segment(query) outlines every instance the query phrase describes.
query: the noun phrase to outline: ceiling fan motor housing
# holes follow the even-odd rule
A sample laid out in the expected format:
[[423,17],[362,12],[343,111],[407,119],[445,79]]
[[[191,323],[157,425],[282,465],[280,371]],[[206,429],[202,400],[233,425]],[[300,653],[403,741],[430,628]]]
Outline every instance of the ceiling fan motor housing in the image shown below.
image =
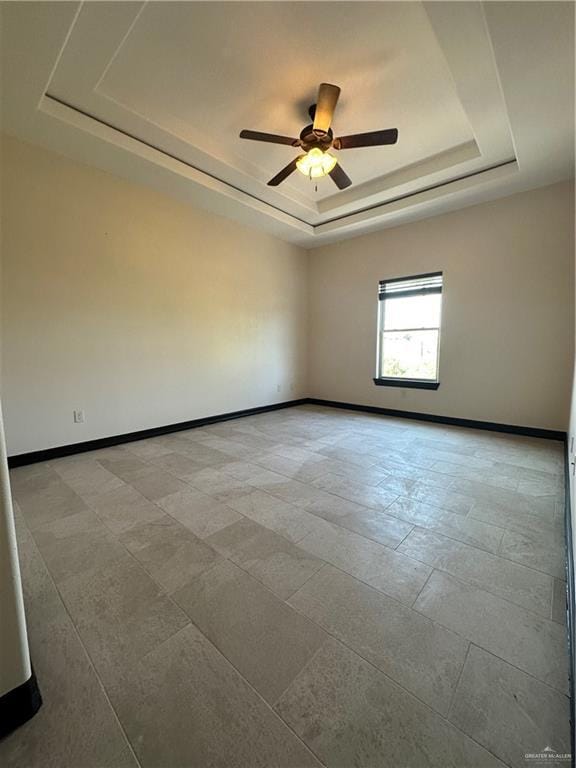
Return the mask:
[[[301,146],[306,153],[311,149],[316,148],[326,151],[333,145],[333,133],[330,127],[327,132],[317,130],[315,131],[312,123],[303,129],[300,134],[300,138]],[[316,105],[311,105],[308,112],[313,120]]]

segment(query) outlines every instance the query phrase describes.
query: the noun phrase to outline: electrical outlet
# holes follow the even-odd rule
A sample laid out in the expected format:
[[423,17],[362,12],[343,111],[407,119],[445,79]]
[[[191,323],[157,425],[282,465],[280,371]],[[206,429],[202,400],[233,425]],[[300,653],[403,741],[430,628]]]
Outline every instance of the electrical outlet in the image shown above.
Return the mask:
[[277,392],[280,393],[281,391],[281,386],[279,383],[277,386]]
[[84,423],[85,421],[85,415],[84,410],[74,410],[73,414],[74,418],[74,423]]

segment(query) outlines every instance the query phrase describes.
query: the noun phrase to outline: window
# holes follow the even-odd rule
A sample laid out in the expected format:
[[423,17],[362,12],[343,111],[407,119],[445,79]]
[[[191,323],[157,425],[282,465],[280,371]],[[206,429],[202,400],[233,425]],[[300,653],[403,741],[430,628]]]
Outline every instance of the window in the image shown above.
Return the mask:
[[441,272],[424,275],[381,281],[379,285],[379,312],[377,377],[373,380],[377,385],[438,389],[438,372],[442,292],[443,278]]

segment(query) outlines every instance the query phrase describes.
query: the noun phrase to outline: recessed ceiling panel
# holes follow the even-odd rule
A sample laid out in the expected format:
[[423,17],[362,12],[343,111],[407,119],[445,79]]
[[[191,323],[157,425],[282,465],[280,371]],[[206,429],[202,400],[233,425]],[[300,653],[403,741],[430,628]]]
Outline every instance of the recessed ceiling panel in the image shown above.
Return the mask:
[[[343,89],[333,126],[336,135],[397,126],[401,140],[395,146],[341,151],[340,160],[357,185],[472,140],[473,132],[456,93],[453,80],[422,3],[208,3],[147,3],[110,63],[96,91],[204,152],[224,158],[231,164],[265,182],[298,153],[290,147],[257,144],[237,138],[242,127],[296,136],[309,121],[306,108],[314,101],[318,84],[323,81],[336,83]],[[324,178],[317,186],[300,174],[294,174],[287,183],[315,202],[335,192],[333,181]]]
[[[2,117],[4,130],[96,166],[296,242],[313,245],[559,180],[571,174],[573,151],[573,4],[564,2],[435,2],[166,3],[162,2],[4,3],[2,39]],[[354,185],[340,192],[328,178],[315,185],[296,173],[276,189],[265,183],[298,152],[290,147],[244,142],[237,136],[242,127],[297,135],[307,122],[307,111],[321,81],[336,82],[343,90],[333,123],[336,135],[394,127],[401,133],[397,145],[337,153]]]

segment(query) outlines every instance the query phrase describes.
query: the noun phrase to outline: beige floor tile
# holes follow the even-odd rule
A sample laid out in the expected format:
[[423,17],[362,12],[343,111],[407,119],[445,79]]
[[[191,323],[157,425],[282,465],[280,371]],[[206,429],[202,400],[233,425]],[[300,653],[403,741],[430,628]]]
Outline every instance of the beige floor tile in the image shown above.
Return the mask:
[[517,531],[521,533],[531,532],[538,533],[552,533],[556,531],[560,534],[563,530],[563,521],[552,510],[545,513],[537,512],[530,508],[518,508],[514,509],[494,503],[479,502],[470,513],[469,517],[504,528]]
[[414,601],[432,571],[429,567],[345,529],[322,521],[323,525],[300,541],[299,546],[312,554],[389,595],[409,605]]
[[58,474],[50,464],[43,462],[24,466],[15,468],[10,470],[10,481],[13,494],[17,497],[27,494],[34,494],[48,489],[52,484],[61,482]]
[[564,479],[563,475],[533,469],[521,468],[518,475],[519,479],[518,492],[528,495],[541,496],[545,496],[562,493],[564,489]]
[[124,485],[124,481],[106,469],[95,459],[89,454],[81,454],[71,462],[70,457],[66,460],[60,460],[53,463],[54,469],[67,484],[80,496],[85,499],[113,490]]
[[349,478],[332,474],[328,474],[319,478],[312,483],[315,487],[359,504],[380,511],[384,511],[394,501],[398,498],[398,492],[394,489],[390,489],[384,486],[375,487],[371,486],[366,486]]
[[291,458],[274,453],[263,453],[254,458],[254,463],[263,468],[270,471],[302,482],[310,482],[328,471],[331,463],[329,459],[324,458],[319,461],[304,461]]
[[250,461],[261,453],[262,448],[244,444],[234,439],[223,438],[219,436],[214,435],[208,436],[196,441],[199,445],[209,450],[216,451],[229,460],[243,460]]
[[326,456],[354,465],[361,467],[371,467],[377,465],[377,459],[369,454],[361,453],[357,451],[353,451],[343,446],[327,446],[319,451],[319,452]]
[[263,491],[258,490],[246,496],[228,500],[228,505],[241,514],[262,525],[278,533],[296,544],[308,534],[318,529],[323,523],[319,518],[272,495]]
[[221,467],[222,471],[240,480],[247,482],[255,487],[264,488],[276,484],[282,484],[286,482],[286,476],[277,472],[269,470],[255,463],[251,463],[247,461],[232,461]]
[[188,623],[189,619],[176,604],[172,602],[139,564],[127,553],[124,559],[118,561],[105,570],[68,579],[59,585],[61,595],[100,676],[106,685],[115,680],[124,670]]
[[305,510],[329,522],[339,524],[340,519],[364,512],[369,508],[328,492],[318,490],[312,499],[300,505],[300,508]]
[[240,480],[220,470],[208,467],[195,472],[189,475],[187,480],[192,487],[219,501],[225,502],[229,499],[245,495],[254,491],[254,487],[250,485],[245,481]]
[[187,490],[188,485],[171,474],[164,470],[149,466],[144,470],[139,472],[129,480],[130,485],[146,498],[154,502],[158,501],[167,496],[178,492]]
[[0,764],[5,768],[98,768],[114,764],[115,756],[128,747],[125,737],[72,624],[54,588],[50,587],[49,591],[44,591],[26,604],[31,655],[43,698],[43,706],[33,718],[0,742]]
[[[0,744],[0,762],[30,768],[139,768],[107,700],[111,700],[145,768],[297,768],[319,764],[298,736],[302,736],[329,768],[451,768],[514,766],[526,732],[544,737],[547,707],[561,733],[569,727],[561,706],[567,682],[566,642],[562,614],[564,567],[562,446],[554,442],[307,405],[148,439],[12,470],[19,551],[36,669],[52,704],[20,731],[25,738]],[[461,716],[466,735],[445,718],[466,653],[468,657],[451,717]],[[55,580],[66,605],[54,610]],[[279,696],[286,725],[270,707]],[[77,651],[70,650],[65,621],[73,630]],[[485,650],[466,651],[471,641]]]
[[130,442],[125,445],[126,450],[145,461],[153,460],[171,453],[170,449],[161,443],[160,440],[153,438]]
[[378,487],[391,495],[402,496],[411,491],[415,487],[417,482],[416,479],[406,477],[390,475],[387,479],[379,483]]
[[380,766],[403,766],[413,768],[503,768],[503,764],[488,752],[354,653],[334,640],[324,645],[281,698],[276,707],[281,716],[326,765],[332,768],[376,768]]
[[54,587],[53,580],[40,553],[32,535],[17,504],[14,502],[14,515],[17,540],[19,564],[24,598],[25,602],[30,602],[41,599],[43,595],[51,593]]
[[163,511],[157,506],[145,498],[132,487],[126,485],[120,488],[93,498],[90,503],[92,507],[103,522],[115,535],[119,535],[137,525],[155,520],[163,516]]
[[271,449],[271,453],[275,454],[304,463],[309,463],[322,462],[325,458],[317,452],[298,446],[292,445],[280,444]]
[[58,583],[72,576],[78,576],[89,571],[106,568],[125,555],[125,550],[111,534],[93,511],[85,511],[50,522],[34,530],[34,538],[54,580]]
[[546,618],[550,617],[552,594],[552,577],[476,548],[417,527],[396,550],[443,571],[539,614]]
[[81,512],[88,508],[86,502],[56,473],[52,469],[53,474],[44,486],[41,485],[31,490],[29,486],[22,488],[22,484],[14,489],[15,497],[18,502],[27,524],[31,529],[36,528],[48,522]]
[[211,466],[218,467],[227,464],[230,460],[230,456],[219,450],[203,445],[196,440],[192,440],[184,438],[180,438],[175,448],[176,452],[179,452],[200,464],[204,466]]
[[158,500],[157,505],[200,538],[205,538],[227,526],[241,519],[241,515],[230,507],[203,493],[192,488],[189,488]]
[[502,556],[514,561],[542,571],[560,579],[565,579],[565,549],[563,533],[559,530],[542,532],[506,530],[503,536],[500,551]]
[[324,469],[324,473],[347,478],[357,483],[370,487],[376,487],[383,483],[392,481],[392,475],[381,468],[376,466],[362,467],[338,460],[334,459],[327,459],[322,462],[316,463],[319,469]]
[[315,573],[324,565],[323,561],[316,559],[282,536],[246,518],[242,519],[207,538],[205,542],[246,571],[285,601]]
[[[508,765],[518,768],[522,768],[536,761],[525,758],[528,753],[541,753],[547,747],[564,754],[570,752],[570,734],[568,723],[569,698],[480,648],[472,646],[466,662],[450,714],[450,720],[473,739],[484,746]],[[557,766],[568,761],[546,760],[550,765]]]
[[435,571],[414,604],[415,609],[465,637],[471,641],[562,692],[566,692],[568,688],[568,665],[565,632],[561,625],[538,616],[476,587],[462,582],[449,575]]
[[283,482],[279,483],[266,484],[262,484],[257,481],[252,481],[256,488],[264,490],[287,503],[300,507],[304,507],[314,499],[318,492],[317,488],[308,484],[297,481],[287,478],[283,478]]
[[142,565],[155,581],[171,593],[181,587],[197,575],[212,567],[221,559],[214,549],[197,537],[193,533],[169,516],[165,515],[157,520],[134,527],[119,537],[120,542]]
[[199,463],[184,455],[173,452],[168,452],[150,459],[150,464],[169,472],[179,479],[186,480],[196,472],[203,468]]
[[435,532],[493,553],[498,553],[504,532],[502,528],[468,517],[425,503],[405,498],[400,498],[387,508],[387,514],[397,517],[404,521]]
[[120,719],[144,768],[204,768],[208,766],[216,768],[320,768],[320,764],[303,744],[253,690],[231,665],[195,627],[190,625],[173,636],[143,659],[128,679],[113,695]]
[[106,765],[106,768],[140,768],[140,765],[131,747],[127,746],[113,758],[111,762]]
[[128,482],[136,475],[143,471],[147,470],[149,466],[147,462],[128,452],[122,453],[122,455],[110,458],[100,458],[99,463],[107,470],[126,482]]
[[230,562],[224,561],[175,593],[174,598],[196,625],[268,702],[273,703],[288,686],[325,639],[325,632],[281,601],[254,578]]
[[402,542],[412,529],[413,525],[383,512],[368,508],[329,493],[323,493],[320,497],[305,504],[302,508],[315,515],[367,538],[393,548]]
[[474,498],[479,502],[486,504],[496,504],[514,509],[529,509],[535,512],[552,513],[554,509],[553,497],[549,496],[536,497],[501,488],[496,488],[484,483],[462,479],[455,479],[452,484],[451,489]]
[[307,582],[288,602],[293,606],[347,645],[390,677],[442,714],[447,713],[464,661],[468,645],[468,641],[372,588],[331,566],[327,565]]
[[564,470],[563,465],[563,455],[555,450],[549,451],[546,449],[544,453],[534,452],[529,451],[525,445],[523,448],[516,449],[512,451],[501,451],[489,448],[481,449],[477,449],[476,454],[491,460],[504,462],[521,468],[535,470],[559,475],[563,475]]
[[454,491],[436,487],[430,484],[428,480],[418,480],[413,487],[403,494],[403,497],[419,502],[428,504],[456,514],[465,515],[469,513],[476,504],[476,499]]
[[431,470],[456,478],[460,478],[474,481],[498,488],[502,488],[514,491],[518,489],[518,471],[509,465],[493,462],[489,462],[489,466],[479,467],[476,462],[466,464],[443,460],[432,463]]

